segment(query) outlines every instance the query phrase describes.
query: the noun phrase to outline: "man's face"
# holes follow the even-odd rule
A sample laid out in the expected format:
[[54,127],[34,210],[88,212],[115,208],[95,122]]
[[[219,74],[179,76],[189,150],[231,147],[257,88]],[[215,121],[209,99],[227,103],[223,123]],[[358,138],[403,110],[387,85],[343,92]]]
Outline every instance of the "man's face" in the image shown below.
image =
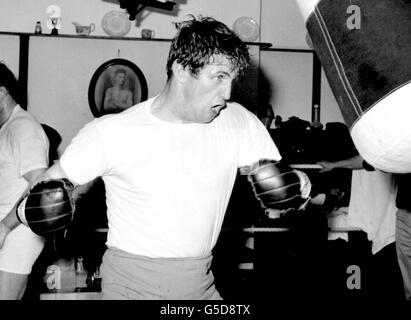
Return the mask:
[[189,103],[184,113],[186,120],[197,123],[208,123],[214,120],[219,114],[222,109],[226,107],[226,101],[230,99],[232,86],[232,83],[236,76],[236,73],[231,70],[231,66],[227,58],[219,56],[216,56],[211,62],[203,68],[197,76],[191,74],[184,86],[184,94],[186,99]]

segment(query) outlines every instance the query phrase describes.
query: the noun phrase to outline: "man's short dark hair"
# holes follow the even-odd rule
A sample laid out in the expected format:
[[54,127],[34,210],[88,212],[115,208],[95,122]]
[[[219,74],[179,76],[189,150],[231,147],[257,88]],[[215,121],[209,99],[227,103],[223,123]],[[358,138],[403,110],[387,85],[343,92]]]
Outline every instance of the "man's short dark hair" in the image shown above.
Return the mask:
[[19,97],[19,86],[17,81],[14,75],[10,69],[2,62],[0,62],[0,86],[2,86],[6,88],[11,96],[13,97],[13,99],[17,101]]
[[190,20],[176,24],[178,30],[176,35],[172,41],[167,63],[167,76],[169,80],[172,75],[172,66],[175,61],[184,67],[188,67],[193,75],[197,75],[211,60],[216,55],[222,55],[228,58],[234,71],[238,72],[238,76],[244,76],[250,61],[248,49],[245,43],[229,28],[224,24],[210,17],[200,17],[197,19],[192,16]]

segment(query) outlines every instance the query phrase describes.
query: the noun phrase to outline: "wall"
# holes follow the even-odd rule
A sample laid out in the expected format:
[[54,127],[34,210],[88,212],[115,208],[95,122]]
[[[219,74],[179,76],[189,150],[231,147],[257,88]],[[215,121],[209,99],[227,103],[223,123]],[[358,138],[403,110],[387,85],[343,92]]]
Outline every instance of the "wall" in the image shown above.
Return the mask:
[[[291,116],[297,116],[304,120],[311,121],[312,96],[311,90],[312,82],[312,53],[262,51],[261,56],[261,69],[268,81],[272,84],[273,90],[269,102],[273,107],[274,115],[280,115],[285,121]],[[311,48],[307,45],[305,23],[299,11],[295,0],[261,0],[261,41],[272,43],[273,48],[299,49],[306,50]],[[344,122],[341,112],[329,86],[328,81],[322,72],[321,85],[321,108],[320,119],[323,124],[330,122]]]
[[[63,138],[59,150],[63,150],[77,131],[93,118],[88,101],[88,92],[90,81],[97,68],[105,62],[118,57],[116,53],[120,52],[120,57],[129,60],[138,66],[146,78],[149,98],[160,91],[166,80],[165,66],[170,43],[166,41],[140,41],[75,38],[41,37],[31,37],[29,55],[28,108],[40,121],[58,129]],[[250,68],[249,77],[256,77],[254,68]],[[248,97],[255,97],[257,90],[244,95]],[[256,51],[255,47],[250,51]],[[242,101],[246,104],[250,101]]]
[[335,98],[332,92],[328,81],[325,75],[324,71],[322,71],[321,78],[321,118],[323,123],[330,122],[340,122],[344,123],[344,120]]
[[[60,149],[63,150],[72,137],[84,124],[93,119],[88,104],[87,92],[90,80],[97,67],[109,59],[117,58],[119,48],[121,58],[129,59],[141,68],[148,82],[149,96],[153,95],[160,90],[165,80],[164,66],[169,42],[105,40],[95,39],[91,40],[72,38],[31,37],[29,54],[28,107],[40,120],[56,128],[64,136]],[[142,14],[144,19],[132,22],[132,28],[125,38],[140,37],[141,28],[154,28],[156,38],[171,38],[175,32],[172,22],[183,20],[189,13],[213,16],[231,26],[239,16],[249,16],[256,20],[260,27],[260,37],[255,41],[270,42],[277,48],[308,48],[305,39],[305,26],[293,0],[173,0],[178,4],[173,12],[149,10],[144,10]],[[258,83],[258,72],[262,74],[261,99],[256,90],[244,91],[242,96],[236,100],[248,106],[258,103],[271,104],[274,108],[274,113],[282,116],[285,121],[290,116],[297,116],[308,121],[311,117],[312,53],[280,53],[269,51],[261,52],[252,45],[251,49],[254,65],[247,78]],[[75,34],[73,20],[82,24],[95,23],[96,29],[92,35],[105,36],[101,26],[101,18],[110,10],[120,10],[119,5],[110,0],[35,0],[2,0],[0,6],[0,31],[33,33],[35,21],[40,20],[43,26],[43,32],[48,33],[46,26],[46,8],[53,3],[61,7],[62,25],[59,34]],[[325,123],[329,121],[342,121],[341,113],[329,88],[327,80],[323,76],[321,97],[322,101],[321,121]],[[18,36],[0,35],[0,60],[6,61],[13,71],[18,75],[18,53],[19,43]]]
[[165,81],[165,62],[167,57],[169,42],[145,41],[110,40],[67,38],[32,37],[30,41],[29,72],[29,79],[28,84],[29,98],[28,109],[35,114],[40,121],[48,124],[57,129],[64,138],[59,149],[64,149],[71,138],[83,125],[93,119],[88,102],[88,90],[90,81],[97,68],[106,61],[117,57],[118,50],[120,50],[120,57],[131,61],[139,67],[145,76],[149,91],[149,97],[160,91]]
[[299,11],[295,0],[262,0],[261,7],[261,42],[268,42],[272,43],[274,47],[307,49],[309,48],[305,40],[306,32],[304,21]]
[[7,35],[0,35],[0,61],[2,61],[12,70],[16,77],[18,77],[19,71],[19,56],[18,54],[20,46],[19,38],[15,36]]
[[[46,10],[49,5],[56,5],[60,7],[62,20],[60,34],[75,34],[75,29],[72,22],[77,22],[84,25],[95,23],[96,29],[92,35],[106,35],[101,26],[101,21],[105,14],[112,10],[125,11],[119,7],[118,1],[108,0],[1,0],[0,9],[0,31],[33,32],[35,23],[38,19],[42,24],[45,33],[50,32],[46,27],[46,23],[48,16]],[[148,8],[142,12],[143,19],[139,21],[136,20],[132,22],[132,27],[129,33],[125,37],[140,37],[142,28],[151,28],[155,29],[156,37],[161,38],[171,38],[175,32],[172,22],[182,20],[189,14],[199,15],[200,14],[212,16],[231,26],[238,17],[243,16],[249,16],[259,21],[260,7],[260,0],[174,0],[177,5],[172,12],[163,10],[159,11],[153,8]]]
[[261,51],[261,61],[260,66],[264,73],[264,77],[270,80],[266,81],[271,84],[269,90],[269,103],[273,107],[274,115],[280,115],[285,120],[292,116],[298,117],[302,119],[310,121],[311,117],[311,108],[312,92],[313,54],[309,52],[291,52]]

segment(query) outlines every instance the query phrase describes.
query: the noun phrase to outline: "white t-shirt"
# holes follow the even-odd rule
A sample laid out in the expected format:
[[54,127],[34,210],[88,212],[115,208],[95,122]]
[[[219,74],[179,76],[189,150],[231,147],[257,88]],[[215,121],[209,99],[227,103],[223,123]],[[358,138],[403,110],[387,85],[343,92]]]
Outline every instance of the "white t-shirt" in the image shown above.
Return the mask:
[[259,119],[237,103],[229,103],[216,119],[208,124],[177,124],[161,120],[152,115],[151,111],[152,99],[130,108],[119,114],[109,115],[96,119],[84,127],[67,148],[61,158],[61,165],[70,180],[83,184],[101,175],[105,183],[109,232],[106,244],[132,253],[152,257],[199,257],[209,255],[217,240],[236,176],[238,167],[251,164],[262,158],[279,160],[281,157],[273,141]]
[[18,104],[13,110],[12,114],[6,123],[0,129],[0,219],[9,213],[19,198],[28,186],[28,182],[22,176],[32,170],[46,168],[48,167],[48,154],[49,142],[38,121],[34,119],[32,115],[24,110]]
[[351,195],[349,206],[348,219],[349,224],[360,228],[367,233],[368,240],[372,241],[372,253],[374,254],[387,245],[395,241],[395,229],[396,213],[397,209],[395,204],[397,188],[394,180],[392,174],[386,173],[379,171],[353,170],[352,174]]

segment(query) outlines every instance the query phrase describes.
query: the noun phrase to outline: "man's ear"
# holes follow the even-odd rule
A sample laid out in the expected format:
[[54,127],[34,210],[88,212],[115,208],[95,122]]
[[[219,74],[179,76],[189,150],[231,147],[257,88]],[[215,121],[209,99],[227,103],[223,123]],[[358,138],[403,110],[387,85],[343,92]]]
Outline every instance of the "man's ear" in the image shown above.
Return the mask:
[[8,93],[8,91],[6,87],[2,86],[0,86],[0,96],[6,96]]
[[190,73],[188,69],[188,67],[183,67],[181,64],[174,61],[172,66],[173,74],[176,79],[181,82],[185,82],[189,77]]

